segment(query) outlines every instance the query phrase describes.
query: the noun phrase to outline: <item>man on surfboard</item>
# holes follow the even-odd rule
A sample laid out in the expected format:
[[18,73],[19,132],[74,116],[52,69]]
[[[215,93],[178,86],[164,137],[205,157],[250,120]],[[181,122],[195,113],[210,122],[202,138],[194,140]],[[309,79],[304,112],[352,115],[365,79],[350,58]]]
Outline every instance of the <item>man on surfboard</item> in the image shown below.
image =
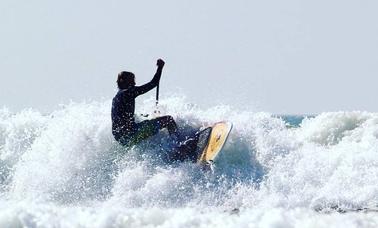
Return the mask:
[[115,139],[122,145],[129,146],[137,144],[141,141],[150,137],[158,133],[162,129],[167,128],[170,135],[174,137],[176,141],[178,136],[177,126],[174,120],[171,116],[163,116],[153,119],[144,121],[137,123],[134,118],[135,110],[135,98],[149,91],[158,86],[165,62],[161,59],[157,59],[157,70],[152,80],[149,82],[141,86],[136,86],[135,81],[135,75],[131,72],[123,71],[118,74],[117,84],[119,89],[112,102],[112,109],[111,113],[112,119],[112,132]]

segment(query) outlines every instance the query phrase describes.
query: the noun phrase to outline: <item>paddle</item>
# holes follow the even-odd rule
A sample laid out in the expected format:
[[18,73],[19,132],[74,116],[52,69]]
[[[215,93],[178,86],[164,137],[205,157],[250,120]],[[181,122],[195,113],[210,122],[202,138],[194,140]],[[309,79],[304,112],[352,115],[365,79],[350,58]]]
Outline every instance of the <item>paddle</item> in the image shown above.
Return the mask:
[[160,80],[159,82],[156,89],[156,108],[157,108],[159,101],[159,92]]
[[159,94],[160,80],[159,80],[156,90],[156,99],[155,108],[154,115],[155,113],[158,117],[160,115],[160,111],[158,110],[159,98]]

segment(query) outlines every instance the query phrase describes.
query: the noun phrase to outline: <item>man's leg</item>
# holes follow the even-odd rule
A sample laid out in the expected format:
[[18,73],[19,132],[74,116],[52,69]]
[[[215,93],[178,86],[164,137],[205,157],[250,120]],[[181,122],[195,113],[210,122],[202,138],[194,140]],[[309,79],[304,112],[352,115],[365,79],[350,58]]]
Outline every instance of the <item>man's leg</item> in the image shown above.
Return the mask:
[[177,126],[174,120],[171,116],[163,116],[150,120],[146,120],[136,124],[136,133],[133,137],[134,140],[133,140],[135,144],[154,135],[155,135],[161,130],[165,128],[167,128],[171,136],[175,137],[176,142],[177,141],[178,133]]
[[177,137],[178,131],[177,126],[175,121],[174,120],[172,116],[161,116],[163,117],[159,117],[151,121],[157,120],[159,126],[159,130],[166,128],[168,129],[170,135],[176,135]]

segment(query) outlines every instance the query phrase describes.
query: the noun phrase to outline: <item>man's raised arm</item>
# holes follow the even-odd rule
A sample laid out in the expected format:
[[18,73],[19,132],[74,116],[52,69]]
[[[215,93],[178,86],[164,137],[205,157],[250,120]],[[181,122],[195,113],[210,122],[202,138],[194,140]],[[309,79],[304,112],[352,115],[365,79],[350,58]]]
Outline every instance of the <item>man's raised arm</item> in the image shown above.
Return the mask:
[[156,72],[152,80],[149,82],[141,86],[138,86],[135,88],[136,96],[143,94],[151,90],[156,87],[159,83],[164,65],[165,63],[162,59],[158,59],[157,61],[157,65],[158,67]]

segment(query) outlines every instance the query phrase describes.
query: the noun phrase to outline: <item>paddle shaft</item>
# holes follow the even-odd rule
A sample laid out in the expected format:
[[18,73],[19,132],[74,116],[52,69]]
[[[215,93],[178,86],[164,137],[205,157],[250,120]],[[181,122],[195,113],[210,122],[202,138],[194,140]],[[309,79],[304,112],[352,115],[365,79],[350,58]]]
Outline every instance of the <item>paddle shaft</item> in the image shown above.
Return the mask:
[[159,90],[160,80],[159,82],[156,89],[156,108],[158,106],[159,100]]

